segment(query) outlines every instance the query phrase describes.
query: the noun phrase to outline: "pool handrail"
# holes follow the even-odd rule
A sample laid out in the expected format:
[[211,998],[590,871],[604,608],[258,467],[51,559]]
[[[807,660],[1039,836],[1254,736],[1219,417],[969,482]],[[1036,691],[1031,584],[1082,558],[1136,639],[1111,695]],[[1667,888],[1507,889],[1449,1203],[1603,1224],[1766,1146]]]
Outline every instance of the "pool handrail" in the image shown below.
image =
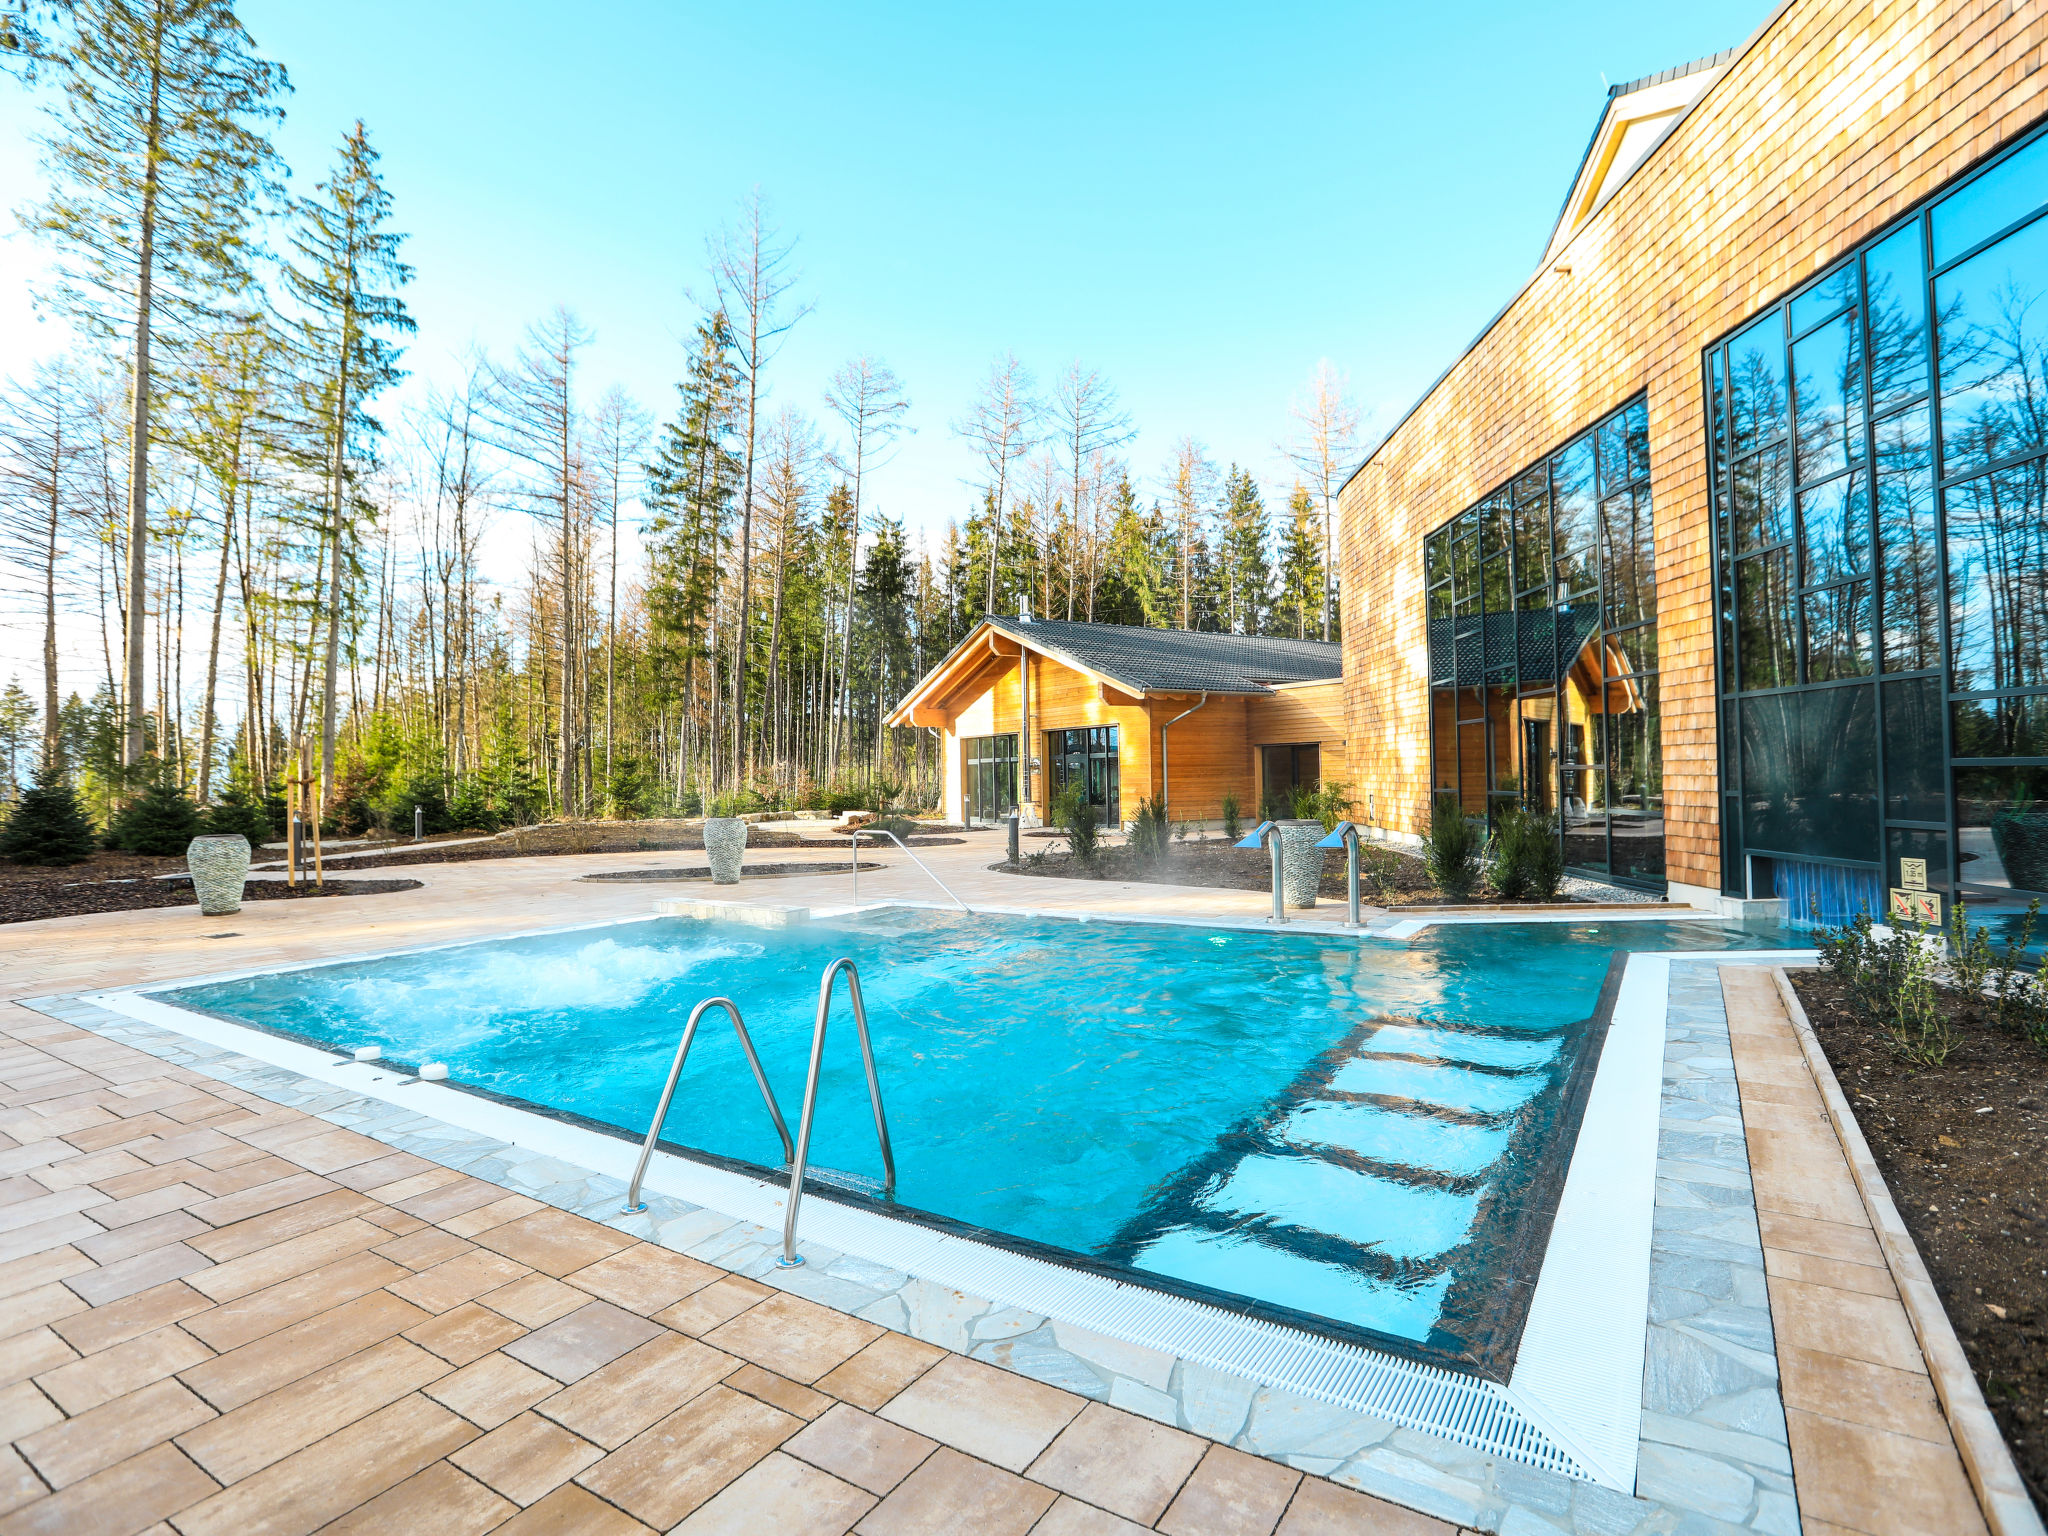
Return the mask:
[[926,865],[908,847],[900,838],[884,829],[855,827],[852,832],[852,845],[853,907],[859,909],[858,883],[859,868],[858,847],[859,837],[865,832],[871,836],[879,835],[890,839],[965,912],[972,914],[972,909]]
[[792,1139],[737,1006],[728,998],[717,996],[700,1001],[689,1015],[648,1132],[633,1173],[621,1214],[640,1214],[648,1208],[640,1196],[640,1188],[703,1014],[717,1006],[727,1011],[782,1144],[786,1162],[794,1157]]
[[783,1234],[783,1254],[774,1261],[779,1268],[802,1266],[804,1259],[795,1250],[796,1231],[818,1094],[822,1057],[835,981],[842,969],[846,974],[884,1170],[884,1194],[893,1196],[897,1178],[857,967],[852,957],[843,956],[829,964],[821,980],[813,1040],[795,1149],[791,1161],[789,1187]]

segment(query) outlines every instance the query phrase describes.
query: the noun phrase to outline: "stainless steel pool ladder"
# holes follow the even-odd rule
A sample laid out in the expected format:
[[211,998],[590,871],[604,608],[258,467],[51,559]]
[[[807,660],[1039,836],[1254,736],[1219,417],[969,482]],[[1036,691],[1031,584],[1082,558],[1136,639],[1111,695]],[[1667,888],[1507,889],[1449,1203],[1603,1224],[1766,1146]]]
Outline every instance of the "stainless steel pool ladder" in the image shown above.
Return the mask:
[[648,1208],[640,1196],[642,1181],[667,1115],[685,1063],[703,1015],[715,1006],[726,1009],[782,1144],[786,1162],[794,1157],[791,1138],[739,1010],[732,1001],[721,996],[702,1000],[690,1013],[632,1177],[621,1214],[640,1214]]
[[894,834],[880,828],[866,829],[855,827],[852,834],[853,874],[853,906],[857,911],[860,905],[858,890],[859,869],[858,842],[864,830],[868,836],[884,836],[893,842],[966,913],[972,909]]
[[783,1253],[776,1261],[778,1267],[797,1267],[805,1262],[795,1247],[799,1211],[817,1101],[822,1059],[835,979],[845,971],[884,1170],[883,1193],[893,1195],[896,1179],[893,1157],[857,968],[851,957],[842,957],[827,967],[821,981],[803,1104],[795,1149],[791,1161],[790,1180],[783,1235]]

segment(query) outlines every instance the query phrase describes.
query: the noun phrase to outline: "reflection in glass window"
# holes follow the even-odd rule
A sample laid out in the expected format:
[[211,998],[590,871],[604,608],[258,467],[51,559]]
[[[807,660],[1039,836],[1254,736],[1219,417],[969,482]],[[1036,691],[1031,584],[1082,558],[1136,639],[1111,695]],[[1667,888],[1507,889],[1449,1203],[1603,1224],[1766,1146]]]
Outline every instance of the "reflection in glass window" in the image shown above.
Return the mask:
[[1738,651],[1740,658],[1740,687],[1744,691],[1792,686],[1797,681],[1795,666],[1794,597],[1789,552],[1779,549],[1740,561],[1736,567]]
[[1869,567],[1870,520],[1861,472],[1841,476],[1799,496],[1803,583],[1812,587],[1867,575]]
[[1609,498],[1602,506],[1603,547],[1605,554],[1606,621],[1610,628],[1635,624],[1655,618],[1655,553],[1649,492],[1625,491]]
[[1930,669],[1940,666],[1940,549],[1937,532],[1927,413],[1923,405],[1877,423],[1875,457],[1876,516],[1882,598],[1884,667],[1893,672]]
[[1873,670],[1873,620],[1870,583],[1858,581],[1806,594],[1801,600],[1805,626],[1808,683],[1820,683],[1870,675]]
[[1631,481],[1641,483],[1650,478],[1650,458],[1646,400],[1638,399],[1624,409],[1625,439]]
[[1950,476],[2048,446],[2048,396],[2044,396],[2043,379],[2048,363],[2048,298],[2048,220],[2039,221],[1935,279],[1939,363],[1942,386],[1941,417],[1944,476]]
[[1953,751],[1956,758],[1991,758],[2048,757],[2048,695],[2036,694],[1962,700],[1953,706]]
[[1995,768],[1958,768],[1955,773],[1955,810],[1961,881],[1982,890],[2048,893],[2048,766],[2016,766]]
[[2048,687],[2048,500],[2044,500],[2043,461],[2039,460],[1978,477],[1949,489],[1946,496],[1951,658],[1954,686],[1959,692]]
[[1732,494],[1736,549],[1744,550],[1786,542],[1792,535],[1790,486],[1783,449],[1771,449],[1735,465]]
[[1920,396],[1927,388],[1926,299],[1920,228],[1917,221],[1880,243],[1865,256],[1868,281],[1868,328],[1873,411],[1880,411]]
[[1882,691],[1884,722],[1884,766],[1887,816],[1900,820],[1942,823],[1947,818],[1944,752],[1941,715],[1941,683],[1939,677],[1920,677],[1885,682]]
[[1862,457],[1862,364],[1857,317],[1849,312],[1793,345],[1792,356],[1797,422],[1796,470],[1802,485],[1838,472]]
[[1856,299],[1856,267],[1853,261],[1829,274],[1791,302],[1791,328],[1795,334],[1805,333],[1817,323],[1839,313]]
[[1738,456],[1784,435],[1788,410],[1783,320],[1775,309],[1729,344],[1729,378],[1731,447]]
[[1597,525],[1593,444],[1589,438],[1581,438],[1555,456],[1551,463],[1552,500],[1556,547],[1561,557],[1567,551],[1592,553],[1597,541]]
[[2041,139],[2015,154],[1934,206],[1931,217],[1934,258],[1937,266],[1957,256],[2048,203],[2048,139]]

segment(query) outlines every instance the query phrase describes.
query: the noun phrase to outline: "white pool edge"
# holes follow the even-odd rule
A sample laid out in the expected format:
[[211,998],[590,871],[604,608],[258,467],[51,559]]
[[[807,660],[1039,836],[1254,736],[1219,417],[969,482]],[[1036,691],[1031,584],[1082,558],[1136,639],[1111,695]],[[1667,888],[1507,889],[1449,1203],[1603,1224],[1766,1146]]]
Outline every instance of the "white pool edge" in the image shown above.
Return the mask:
[[[1511,1377],[1506,1386],[1071,1268],[807,1194],[804,1237],[924,1279],[1391,1420],[1408,1427],[1625,1492],[1633,1491],[1640,1430],[1669,953],[1630,956],[1571,1159]],[[231,971],[79,996],[82,1002],[623,1181],[631,1174],[635,1144],[538,1113],[377,1067],[337,1060],[336,1053],[160,1001],[148,994],[257,974],[274,974],[541,934],[594,930],[648,919],[632,917]],[[749,1176],[660,1152],[644,1180],[649,1189],[774,1230],[781,1226],[786,1190]],[[1245,929],[1317,937],[1372,938],[1362,931],[1089,914],[1088,920]],[[1676,951],[1685,961],[1782,963],[1784,951]],[[1072,912],[981,908],[990,915],[1075,918]],[[1552,1442],[1558,1457],[1528,1444],[1530,1427]],[[938,903],[887,902],[863,905],[862,913]],[[816,916],[843,915],[852,909],[817,909]]]

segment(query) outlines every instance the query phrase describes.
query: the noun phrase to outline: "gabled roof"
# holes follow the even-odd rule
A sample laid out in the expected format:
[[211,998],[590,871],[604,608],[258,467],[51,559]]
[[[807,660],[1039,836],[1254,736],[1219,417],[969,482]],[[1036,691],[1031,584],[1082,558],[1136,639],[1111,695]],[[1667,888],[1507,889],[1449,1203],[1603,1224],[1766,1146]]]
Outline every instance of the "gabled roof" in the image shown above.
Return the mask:
[[1286,685],[1335,680],[1342,675],[1341,645],[1332,642],[997,616],[986,618],[891,711],[891,723],[908,723],[916,713],[976,680],[982,669],[1027,648],[1138,699],[1155,694],[1267,695]]

